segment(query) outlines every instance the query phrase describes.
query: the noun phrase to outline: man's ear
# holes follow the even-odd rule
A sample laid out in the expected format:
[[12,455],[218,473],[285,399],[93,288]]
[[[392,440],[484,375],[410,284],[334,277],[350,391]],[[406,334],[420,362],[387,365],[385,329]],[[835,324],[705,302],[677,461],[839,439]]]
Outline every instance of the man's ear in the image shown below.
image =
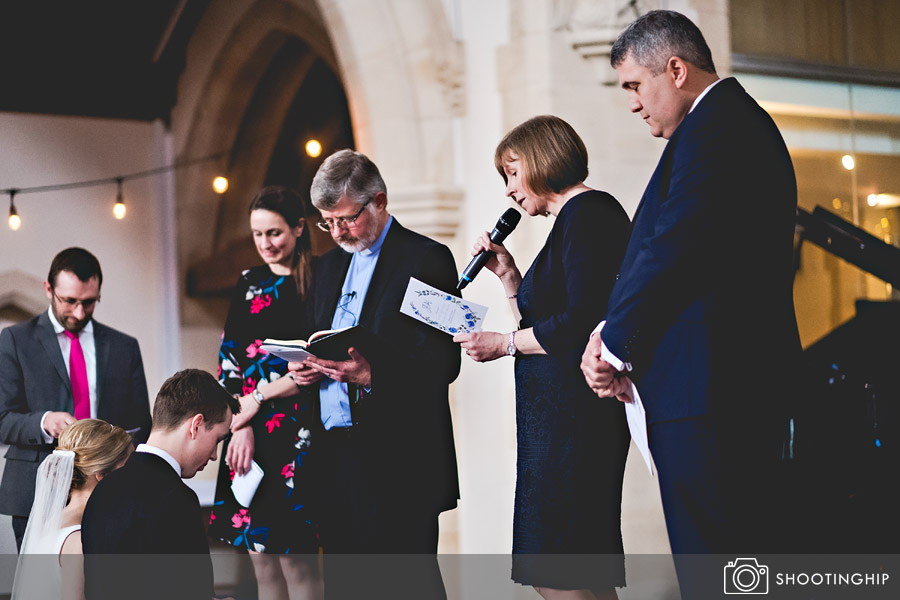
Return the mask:
[[202,414],[195,414],[189,421],[189,435],[192,440],[196,439],[199,434],[200,429],[205,427],[205,421]]
[[687,80],[687,65],[684,60],[677,56],[673,56],[668,59],[666,66],[666,73],[673,81],[676,87],[680,89],[684,86]]
[[47,296],[48,299],[52,300],[52,287],[49,282],[50,281],[45,281],[44,284],[45,292]]
[[377,192],[373,198],[373,204],[379,209],[384,209],[387,203],[387,194],[384,192]]

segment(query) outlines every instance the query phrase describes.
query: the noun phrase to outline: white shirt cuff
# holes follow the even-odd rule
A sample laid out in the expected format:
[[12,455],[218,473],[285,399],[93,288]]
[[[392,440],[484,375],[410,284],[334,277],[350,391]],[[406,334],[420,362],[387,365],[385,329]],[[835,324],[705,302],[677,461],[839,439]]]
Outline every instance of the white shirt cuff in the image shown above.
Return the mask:
[[[607,362],[611,365],[618,371],[632,371],[632,366],[630,363],[624,362],[612,353],[602,341],[602,333],[601,335],[601,359]],[[607,320],[602,320],[594,330],[591,335],[600,334]]]
[[46,430],[44,426],[44,422],[47,416],[51,411],[46,411],[43,415],[40,422],[41,433],[45,443],[52,443],[54,439]]

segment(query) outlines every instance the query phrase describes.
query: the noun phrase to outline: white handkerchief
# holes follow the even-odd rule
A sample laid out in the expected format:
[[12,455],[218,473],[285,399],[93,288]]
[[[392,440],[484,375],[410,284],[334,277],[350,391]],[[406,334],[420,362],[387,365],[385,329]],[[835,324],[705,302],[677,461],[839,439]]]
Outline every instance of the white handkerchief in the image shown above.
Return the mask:
[[481,331],[483,322],[488,308],[437,289],[411,277],[400,310],[404,314],[451,335]]
[[264,473],[260,466],[255,461],[251,461],[251,466],[247,473],[243,475],[236,475],[232,481],[231,488],[236,501],[245,508],[249,507],[263,477]]

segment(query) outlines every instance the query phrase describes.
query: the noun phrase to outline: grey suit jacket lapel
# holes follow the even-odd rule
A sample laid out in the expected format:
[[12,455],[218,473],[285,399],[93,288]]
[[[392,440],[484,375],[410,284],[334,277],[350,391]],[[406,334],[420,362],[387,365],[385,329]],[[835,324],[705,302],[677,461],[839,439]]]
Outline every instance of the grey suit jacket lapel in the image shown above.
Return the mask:
[[48,356],[48,359],[55,369],[71,395],[71,384],[70,380],[53,326],[46,312],[40,315],[37,324],[39,333],[38,338],[40,343]]

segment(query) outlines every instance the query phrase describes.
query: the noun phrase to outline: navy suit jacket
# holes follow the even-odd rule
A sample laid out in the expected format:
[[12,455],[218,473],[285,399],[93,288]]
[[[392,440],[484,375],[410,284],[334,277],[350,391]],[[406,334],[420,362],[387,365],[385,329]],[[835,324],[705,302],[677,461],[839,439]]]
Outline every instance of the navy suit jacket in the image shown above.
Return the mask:
[[[405,228],[395,218],[383,243],[358,322],[378,338],[374,348],[360,350],[370,363],[372,375],[371,394],[363,397],[353,409],[354,428],[368,440],[371,451],[369,470],[386,499],[399,498],[436,513],[456,507],[459,492],[457,466],[447,388],[457,376],[460,368],[460,349],[450,336],[399,312],[410,276],[456,296],[457,271],[450,250],[444,245]],[[315,330],[329,329],[352,255],[339,247],[320,257],[316,265],[314,286],[310,295],[311,327]]]
[[777,412],[787,407],[800,348],[792,295],[792,249],[797,199],[795,177],[789,153],[773,121],[732,77],[715,85],[675,130],[645,191],[633,223],[632,234],[609,303],[603,341],[618,358],[633,364],[632,374],[644,401],[650,424],[705,415],[732,420],[762,413],[777,421]]
[[[56,335],[46,311],[29,320],[9,327],[0,332],[0,442],[9,445],[0,491],[0,513],[21,516],[29,515],[33,501],[35,481],[38,465],[52,451],[55,444],[45,444],[41,434],[40,421],[46,411],[75,412],[71,384]],[[133,434],[137,442],[144,442],[149,435],[151,421],[147,386],[138,342],[134,338],[94,321],[94,332],[97,366],[97,417],[129,430],[138,430]]]
[[135,452],[123,467],[111,473],[100,481],[88,500],[82,520],[82,540],[85,557],[85,595],[90,600],[109,598],[199,598],[208,599],[213,597],[213,572],[201,509],[197,496],[179,477],[173,468],[162,458],[151,453]]

